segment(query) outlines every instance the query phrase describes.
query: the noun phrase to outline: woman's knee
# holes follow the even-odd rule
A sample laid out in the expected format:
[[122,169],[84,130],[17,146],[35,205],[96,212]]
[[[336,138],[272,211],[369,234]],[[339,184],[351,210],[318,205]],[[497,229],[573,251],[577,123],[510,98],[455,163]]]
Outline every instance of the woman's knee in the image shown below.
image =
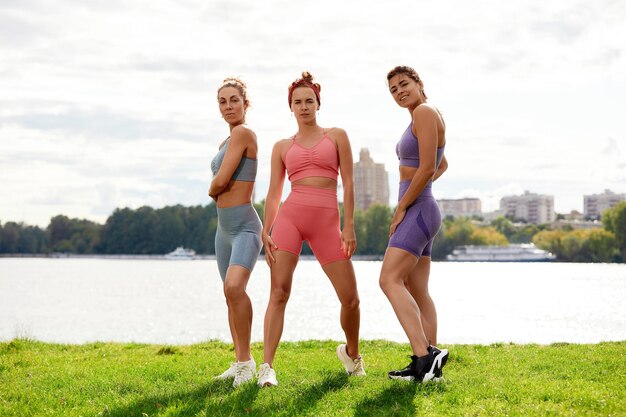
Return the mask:
[[228,302],[236,302],[242,299],[246,295],[244,286],[237,284],[229,284],[228,280],[224,286],[224,293],[226,298]]
[[290,289],[282,286],[278,286],[271,289],[270,294],[270,302],[273,304],[277,304],[282,305],[286,304],[289,299],[290,295]]
[[381,273],[379,280],[379,285],[383,292],[387,294],[392,291],[399,286],[404,286],[403,280],[398,276],[394,274],[386,273]]
[[360,300],[358,296],[358,295],[355,294],[340,301],[343,308],[346,308],[351,310],[355,310],[359,308],[360,304]]

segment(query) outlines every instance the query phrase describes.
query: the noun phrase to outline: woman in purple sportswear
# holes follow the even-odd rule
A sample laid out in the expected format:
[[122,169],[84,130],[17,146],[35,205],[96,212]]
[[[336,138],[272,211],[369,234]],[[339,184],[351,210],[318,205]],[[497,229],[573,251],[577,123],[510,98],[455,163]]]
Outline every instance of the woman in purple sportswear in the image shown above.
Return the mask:
[[387,78],[390,93],[399,106],[408,110],[411,116],[411,122],[402,135],[396,147],[399,163],[400,184],[399,189],[399,200],[391,222],[389,243],[384,258],[380,276],[380,286],[390,302],[410,342],[412,350],[411,363],[403,369],[389,372],[389,378],[423,382],[442,378],[441,370],[448,358],[448,351],[436,348],[437,320],[435,305],[428,291],[432,244],[441,224],[441,214],[431,191],[432,183],[447,169],[447,162],[444,155],[446,126],[440,113],[435,107],[428,104],[422,81],[414,69],[406,66],[397,66],[388,73]]

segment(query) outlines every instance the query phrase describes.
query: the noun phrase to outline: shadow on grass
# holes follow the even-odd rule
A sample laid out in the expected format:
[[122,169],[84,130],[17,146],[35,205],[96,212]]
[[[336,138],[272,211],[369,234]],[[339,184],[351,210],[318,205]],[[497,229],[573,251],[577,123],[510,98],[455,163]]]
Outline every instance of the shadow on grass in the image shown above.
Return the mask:
[[167,416],[194,416],[203,412],[214,405],[216,409],[221,410],[222,414],[207,412],[206,416],[221,415],[236,415],[243,414],[243,410],[250,407],[258,392],[259,388],[256,384],[246,384],[235,390],[232,387],[232,380],[216,380],[198,387],[192,390],[173,393],[167,393],[148,396],[123,407],[115,408],[100,415],[110,417],[125,417],[136,416],[141,417],[145,415],[152,416],[167,412]]
[[354,415],[355,417],[376,416],[410,416],[419,415],[419,410],[414,403],[415,397],[424,397],[445,391],[445,385],[432,383],[428,384],[418,384],[410,382],[397,381],[390,387],[382,391],[375,397],[367,399],[361,402],[356,406]]
[[[243,384],[236,389],[232,389],[229,384],[227,392],[229,392],[225,397],[223,392],[208,392],[207,400],[204,404],[205,415],[208,417],[219,416],[235,416],[248,415],[252,409],[253,403],[257,396],[260,389],[256,382]],[[186,416],[189,414],[181,414],[181,416]]]
[[[341,389],[347,384],[348,376],[343,372],[337,372],[325,376],[324,379],[309,386],[291,398],[288,398],[283,401],[279,401],[268,407],[253,409],[249,415],[257,416],[289,416],[306,415],[310,409],[314,408],[317,403],[328,393]],[[272,390],[277,388],[264,388]]]
[[[115,408],[100,414],[107,417],[125,417],[134,416],[141,417],[145,414],[149,416],[157,416],[163,414],[170,416],[193,416],[197,415],[216,416],[237,416],[241,415],[260,416],[302,415],[312,408],[328,393],[343,388],[347,382],[347,375],[341,372],[327,376],[322,380],[308,387],[293,397],[284,399],[276,392],[278,401],[264,408],[254,407],[254,402],[261,388],[255,383],[246,384],[236,389],[231,388],[232,380],[226,381],[213,381],[188,391],[147,396],[124,407]],[[280,388],[264,388],[271,391]]]

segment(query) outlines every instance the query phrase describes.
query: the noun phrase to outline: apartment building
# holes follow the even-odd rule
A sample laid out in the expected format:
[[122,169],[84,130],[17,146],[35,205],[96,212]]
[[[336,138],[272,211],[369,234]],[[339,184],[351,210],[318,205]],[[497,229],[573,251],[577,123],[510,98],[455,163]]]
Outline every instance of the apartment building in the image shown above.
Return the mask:
[[354,164],[355,198],[355,208],[365,211],[372,205],[375,204],[389,205],[389,185],[388,174],[385,168],[384,164],[374,162],[369,153],[367,147],[360,150],[360,160]]
[[477,198],[462,198],[458,199],[441,199],[437,200],[441,212],[443,217],[447,216],[458,217],[465,217],[480,216],[482,215],[481,200]]
[[554,210],[554,197],[551,195],[543,195],[532,193],[525,191],[523,195],[515,196],[509,196],[503,197],[500,201],[500,209],[505,216],[518,220],[522,220],[534,224],[543,224],[553,222],[556,218]]
[[607,189],[601,194],[584,195],[584,218],[594,220],[600,219],[603,212],[620,202],[626,201],[626,194],[617,194]]

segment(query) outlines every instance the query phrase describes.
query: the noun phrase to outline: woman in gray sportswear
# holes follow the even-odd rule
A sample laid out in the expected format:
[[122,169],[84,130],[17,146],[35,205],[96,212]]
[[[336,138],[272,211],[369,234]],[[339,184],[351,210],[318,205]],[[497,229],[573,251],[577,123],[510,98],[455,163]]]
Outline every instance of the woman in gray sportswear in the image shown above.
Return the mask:
[[245,125],[245,116],[249,105],[246,86],[239,78],[226,78],[218,90],[218,102],[222,117],[229,125],[230,135],[220,146],[218,153],[211,162],[213,177],[209,190],[209,196],[217,202],[218,225],[215,240],[216,256],[220,275],[224,283],[224,293],[227,301],[229,325],[235,349],[236,359],[226,371],[216,378],[222,379],[234,378],[233,387],[253,379],[256,369],[256,364],[250,353],[251,324],[253,315],[251,302],[246,292],[247,283],[260,253],[262,224],[252,204],[252,196],[257,170],[257,142],[255,133]]

